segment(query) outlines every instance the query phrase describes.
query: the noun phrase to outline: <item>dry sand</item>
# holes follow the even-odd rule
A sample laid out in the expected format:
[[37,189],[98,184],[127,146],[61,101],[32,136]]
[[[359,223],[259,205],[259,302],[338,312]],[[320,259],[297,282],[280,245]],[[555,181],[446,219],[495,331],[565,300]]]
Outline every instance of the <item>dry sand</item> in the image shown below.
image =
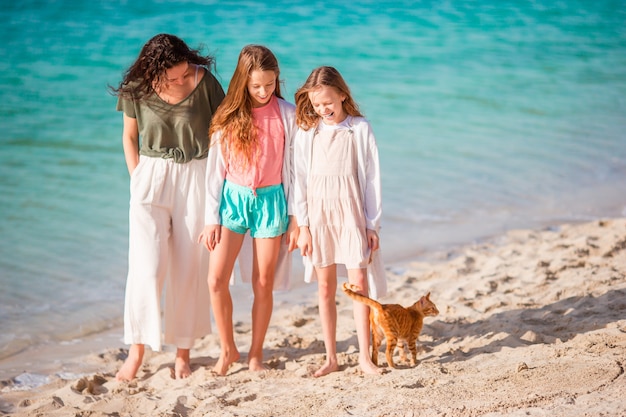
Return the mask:
[[[343,293],[338,293],[338,345],[342,370],[317,380],[309,374],[325,360],[314,290],[305,302],[277,303],[265,344],[267,363],[272,369],[263,373],[248,372],[244,357],[230,369],[227,377],[212,377],[210,370],[220,351],[216,334],[199,341],[192,353],[193,376],[183,381],[170,378],[172,352],[151,353],[133,383],[118,383],[113,377],[126,352],[114,348],[80,359],[87,366],[101,370],[82,379],[66,380],[56,377],[49,384],[30,391],[16,390],[13,381],[5,381],[0,395],[4,411],[17,416],[330,416],[626,416],[626,219],[612,219],[539,231],[513,231],[491,242],[472,245],[429,262],[415,262],[388,269],[389,295],[382,302],[409,305],[429,290],[440,311],[440,316],[427,318],[420,339],[419,364],[413,368],[404,365],[376,377],[362,375],[358,367],[351,302]],[[250,342],[250,321],[241,320],[234,326],[240,352],[246,352]],[[386,366],[382,351],[379,359]]]

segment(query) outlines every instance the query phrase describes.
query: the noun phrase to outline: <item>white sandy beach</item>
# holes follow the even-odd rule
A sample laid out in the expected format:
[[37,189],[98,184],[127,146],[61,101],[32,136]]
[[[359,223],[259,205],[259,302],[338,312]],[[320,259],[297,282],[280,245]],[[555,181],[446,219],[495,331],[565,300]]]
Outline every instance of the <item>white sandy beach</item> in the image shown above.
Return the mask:
[[[248,372],[244,354],[224,378],[212,376],[210,370],[219,355],[218,335],[211,335],[198,342],[192,353],[193,376],[185,380],[171,380],[172,352],[150,353],[135,382],[123,384],[113,378],[126,352],[115,347],[78,359],[89,372],[83,379],[63,379],[51,371],[50,383],[33,390],[21,390],[14,380],[3,381],[0,393],[1,413],[22,416],[188,416],[404,416],[625,416],[626,408],[626,219],[610,219],[537,231],[519,230],[485,243],[471,245],[432,260],[391,266],[388,270],[389,294],[382,302],[409,305],[428,291],[441,312],[439,316],[427,318],[420,338],[419,365],[387,369],[382,350],[379,357],[387,372],[379,377],[366,376],[359,372],[351,300],[338,291],[338,346],[342,370],[322,378],[313,378],[310,372],[324,362],[324,351],[314,291],[294,291],[293,298],[283,294],[278,297],[265,344],[267,364],[272,369],[263,373]],[[250,342],[250,322],[239,319],[234,327],[240,352],[246,352]]]

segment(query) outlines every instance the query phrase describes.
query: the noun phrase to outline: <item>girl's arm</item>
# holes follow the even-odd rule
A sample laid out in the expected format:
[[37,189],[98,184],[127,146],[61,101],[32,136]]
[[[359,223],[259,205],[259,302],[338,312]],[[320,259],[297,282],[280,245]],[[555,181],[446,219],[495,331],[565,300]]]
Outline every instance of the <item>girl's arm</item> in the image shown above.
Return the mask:
[[299,229],[299,233],[297,245],[301,252],[302,257],[312,255],[312,239],[309,228],[308,226],[301,226]]
[[298,247],[297,243],[299,235],[299,229],[294,215],[288,216],[289,220],[288,227],[286,234],[287,234],[287,239],[288,251],[291,252]]
[[294,208],[296,220],[299,227],[299,234],[297,244],[301,251],[302,256],[309,256],[312,252],[312,242],[309,227],[307,196],[307,186],[309,163],[309,137],[312,133],[299,129],[295,136],[294,157],[295,178],[294,185]]
[[308,136],[309,132],[298,128],[294,141],[295,142],[294,149],[294,213],[299,227],[305,226],[309,226],[307,198],[307,187],[309,159],[308,150]]
[[[369,229],[366,229],[366,236],[368,244],[369,249],[370,248],[371,252],[378,250],[380,247],[379,237],[377,232],[373,230]],[[371,259],[370,257],[370,261],[371,263]]]
[[366,228],[378,232],[382,215],[382,200],[380,170],[378,152],[375,138],[370,125],[366,123],[366,139],[365,144],[366,148],[365,157],[365,180],[364,205],[366,221]]
[[221,225],[217,224],[212,225],[206,225],[201,233],[198,238],[198,243],[202,244],[208,251],[212,251],[221,239]]
[[218,244],[221,238],[221,231],[219,211],[224,181],[226,174],[226,164],[222,154],[219,131],[213,135],[211,139],[207,160],[206,178],[205,183],[206,188],[205,207],[205,225],[204,229],[198,238],[198,242],[202,244],[210,251]]
[[137,119],[127,116],[124,112],[123,117],[123,132],[122,136],[123,148],[128,171],[131,176],[139,162],[139,137]]
[[283,186],[288,190],[287,197],[287,205],[289,220],[288,229],[286,233],[288,250],[290,252],[296,249],[299,235],[299,228],[294,213],[294,197],[295,177],[294,148],[294,139],[297,129],[295,118],[295,107],[287,102],[280,100],[281,110],[283,117],[285,136],[284,163],[283,163],[286,173],[283,171],[283,181],[288,183]]

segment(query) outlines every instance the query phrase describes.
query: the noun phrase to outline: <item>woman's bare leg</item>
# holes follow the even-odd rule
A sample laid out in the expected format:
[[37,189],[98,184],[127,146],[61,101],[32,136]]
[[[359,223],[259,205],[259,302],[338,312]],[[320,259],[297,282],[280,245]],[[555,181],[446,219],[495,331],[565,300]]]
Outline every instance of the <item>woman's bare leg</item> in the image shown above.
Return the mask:
[[116,374],[116,379],[119,381],[130,381],[134,379],[138,370],[142,363],[144,355],[145,350],[145,346],[142,344],[132,344],[129,349],[128,356],[123,365],[120,369]]

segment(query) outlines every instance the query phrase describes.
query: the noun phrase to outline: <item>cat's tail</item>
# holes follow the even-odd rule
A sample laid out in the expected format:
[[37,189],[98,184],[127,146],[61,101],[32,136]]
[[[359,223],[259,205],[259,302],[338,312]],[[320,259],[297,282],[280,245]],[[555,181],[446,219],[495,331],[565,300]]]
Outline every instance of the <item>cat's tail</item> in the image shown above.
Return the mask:
[[342,286],[342,290],[351,298],[357,301],[367,305],[370,307],[378,309],[382,306],[379,302],[357,292],[361,290],[361,288],[355,285],[344,282]]

